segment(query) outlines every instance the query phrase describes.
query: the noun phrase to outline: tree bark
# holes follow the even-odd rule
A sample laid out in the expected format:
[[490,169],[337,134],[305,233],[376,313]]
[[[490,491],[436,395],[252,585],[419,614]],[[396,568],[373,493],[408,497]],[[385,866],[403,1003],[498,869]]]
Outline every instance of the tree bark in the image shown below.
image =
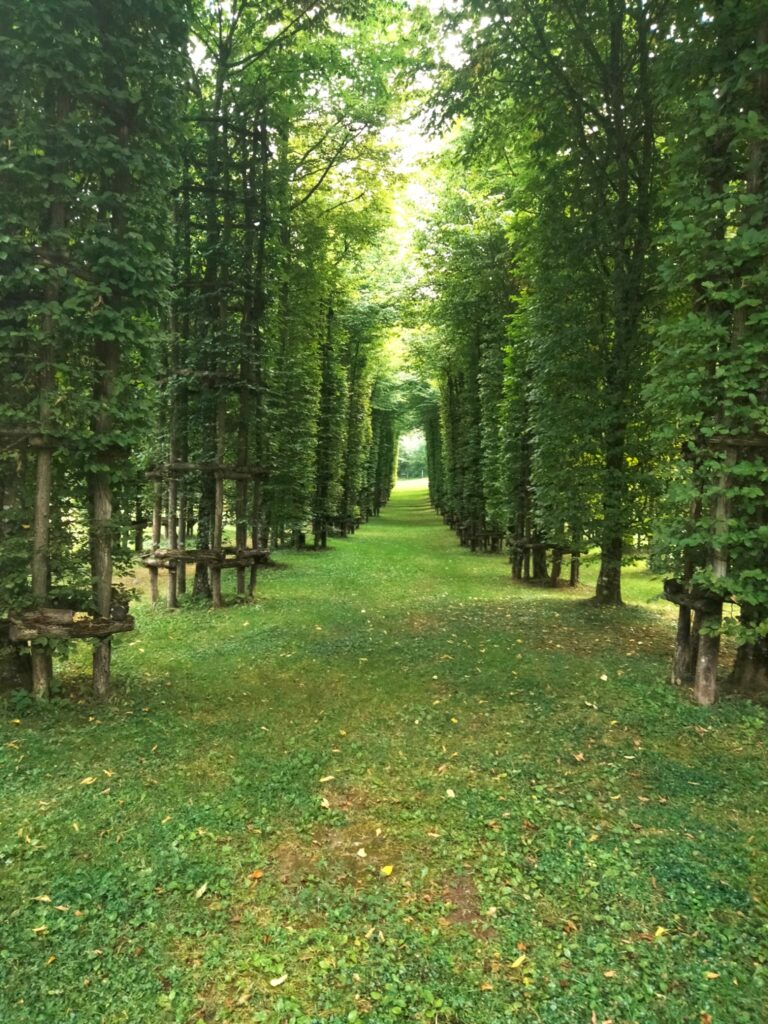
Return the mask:
[[[93,583],[94,601],[98,614],[107,619],[111,617],[113,570],[112,554],[113,540],[113,497],[111,476],[113,453],[111,448],[101,452],[100,459],[105,465],[90,476],[89,487],[91,502],[91,568]],[[112,416],[110,408],[114,393],[114,384],[119,370],[120,354],[117,343],[98,339],[93,347],[98,374],[93,392],[97,410],[94,416],[94,433],[96,437],[107,437],[112,429]],[[108,695],[110,686],[111,638],[107,637],[95,646],[93,656],[93,684],[95,696],[102,699]]]

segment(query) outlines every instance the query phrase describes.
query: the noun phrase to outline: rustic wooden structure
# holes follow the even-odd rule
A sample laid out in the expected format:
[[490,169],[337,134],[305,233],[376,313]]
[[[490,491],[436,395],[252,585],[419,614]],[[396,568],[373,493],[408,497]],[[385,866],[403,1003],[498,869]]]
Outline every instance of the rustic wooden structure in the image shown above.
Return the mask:
[[508,542],[513,579],[528,582],[541,582],[557,588],[562,576],[563,560],[566,556],[570,558],[569,586],[575,587],[579,582],[580,560],[583,552],[579,548],[523,538],[510,538]]
[[[140,559],[149,571],[152,602],[157,602],[159,595],[159,570],[168,571],[168,607],[178,607],[179,581],[187,565],[204,566],[210,573],[212,606],[222,607],[221,572],[227,569],[235,569],[238,574],[238,594],[245,594],[245,570],[251,569],[248,596],[252,595],[256,577],[256,567],[269,561],[269,549],[259,546],[247,546],[247,530],[238,515],[235,545],[224,545],[224,482],[231,479],[237,483],[236,504],[242,509],[248,484],[266,476],[262,469],[247,465],[229,465],[222,462],[193,462],[174,460],[149,471],[146,477],[154,483],[154,493],[151,549],[140,554]],[[206,476],[213,481],[213,517],[210,547],[186,548],[186,508],[180,508],[180,482],[189,474]],[[160,545],[164,526],[167,546]]]
[[[94,598],[99,610],[98,615],[86,610],[66,609],[48,606],[51,585],[50,534],[54,454],[61,445],[61,441],[46,429],[51,421],[47,390],[41,403],[41,424],[1,430],[0,438],[6,446],[33,451],[36,462],[31,549],[31,597],[36,607],[11,613],[9,618],[0,622],[0,644],[4,649],[7,667],[18,667],[20,684],[25,685],[29,676],[35,698],[46,699],[49,695],[53,672],[52,647],[44,640],[94,640],[93,669],[94,692],[103,697],[109,690],[111,657],[111,636],[133,630],[134,620],[112,586],[112,542],[110,531],[112,512],[111,486],[109,479],[88,480],[92,501],[91,528],[91,569],[94,581]],[[49,376],[43,378],[47,389],[53,389]],[[101,430],[106,430],[108,423],[95,425]]]
[[13,614],[8,621],[7,628],[9,641],[14,644],[32,642],[40,639],[83,640],[102,640],[115,634],[133,631],[135,625],[133,617],[125,613],[117,612],[114,617],[109,618],[71,609],[47,608],[39,608]]

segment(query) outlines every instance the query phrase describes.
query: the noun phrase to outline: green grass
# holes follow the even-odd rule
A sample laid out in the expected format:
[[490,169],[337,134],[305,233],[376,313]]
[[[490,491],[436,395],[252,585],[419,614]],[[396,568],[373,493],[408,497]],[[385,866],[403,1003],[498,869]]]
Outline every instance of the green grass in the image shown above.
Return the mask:
[[[636,606],[603,612],[582,601],[589,593],[514,586],[503,558],[468,554],[428,510],[423,491],[401,489],[379,519],[326,553],[280,554],[289,569],[262,573],[256,603],[215,612],[190,606],[176,613],[139,606],[137,633],[121,639],[113,660],[120,694],[108,708],[95,707],[71,692],[52,709],[37,712],[16,701],[2,715],[0,822],[0,1021],[4,1024],[156,1024],[189,1022],[501,1024],[505,1022],[658,1024],[759,1024],[766,1019],[767,752],[764,711],[733,698],[704,711],[664,683],[672,632],[668,610],[653,598],[660,586],[637,569],[630,573],[625,594]],[[74,659],[65,672],[74,686],[81,670]]]

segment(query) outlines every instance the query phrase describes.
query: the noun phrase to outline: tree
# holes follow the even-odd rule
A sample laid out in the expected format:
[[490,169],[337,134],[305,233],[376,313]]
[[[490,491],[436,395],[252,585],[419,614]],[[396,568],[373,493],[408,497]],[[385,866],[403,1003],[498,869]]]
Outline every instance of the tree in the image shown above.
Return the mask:
[[[112,634],[131,627],[129,618],[115,607],[113,576],[132,473],[129,458],[140,437],[148,407],[142,400],[154,363],[159,316],[168,286],[166,193],[174,142],[166,127],[176,120],[176,93],[186,65],[183,9],[164,0],[145,0],[108,15],[101,5],[66,2],[6,6],[1,15],[7,42],[2,107],[4,151],[0,211],[5,243],[2,259],[2,366],[12,374],[13,387],[0,408],[3,429],[20,455],[5,462],[6,534],[13,574],[5,583],[2,603],[13,641],[30,641],[35,696],[46,699],[51,685],[51,652],[56,639],[94,637],[93,688],[100,697],[108,692]],[[20,539],[8,527],[25,530]]]
[[765,380],[764,303],[768,252],[765,130],[768,113],[768,20],[761,4],[724,2],[714,5],[711,17],[703,20],[694,4],[682,11],[678,29],[679,63],[668,69],[670,90],[677,98],[664,281],[672,299],[657,338],[657,366],[648,394],[658,410],[661,441],[679,453],[668,463],[668,514],[659,531],[656,557],[669,573],[666,594],[680,606],[674,670],[676,681],[693,684],[696,700],[704,705],[716,700],[723,601],[730,599],[739,606],[739,648],[732,680],[744,693],[768,687],[768,658],[765,639],[768,608],[768,567],[764,555],[768,527],[765,520],[767,427]]

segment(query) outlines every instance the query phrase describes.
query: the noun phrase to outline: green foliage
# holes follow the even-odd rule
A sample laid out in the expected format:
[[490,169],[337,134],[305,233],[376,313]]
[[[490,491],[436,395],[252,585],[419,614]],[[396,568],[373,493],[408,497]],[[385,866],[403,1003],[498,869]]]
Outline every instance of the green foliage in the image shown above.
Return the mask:
[[735,600],[741,609],[741,636],[748,639],[768,630],[768,566],[763,555],[766,541],[765,496],[768,474],[765,456],[768,431],[768,404],[762,383],[765,362],[764,303],[767,264],[765,130],[768,113],[765,96],[766,50],[764,14],[756,4],[722,4],[713,19],[700,23],[691,10],[683,35],[680,66],[669,68],[670,79],[678,91],[674,128],[663,280],[672,300],[657,333],[657,371],[647,394],[660,411],[658,432],[671,453],[667,465],[667,513],[657,537],[657,559],[673,575]]
[[[93,527],[86,507],[89,482],[107,467],[117,504],[112,530],[127,518],[120,509],[136,479],[131,454],[141,445],[153,405],[151,397],[161,319],[169,284],[167,192],[175,150],[179,86],[187,68],[184,5],[148,0],[109,12],[96,3],[67,0],[63,3],[5,4],[1,15],[4,34],[0,110],[3,156],[0,165],[0,223],[4,241],[0,261],[0,371],[9,383],[0,400],[0,428],[11,441],[3,447],[1,551],[4,569],[0,583],[0,615],[30,604],[29,569],[38,435],[54,445],[51,540],[52,592],[73,592],[79,608],[92,604],[88,536]],[[116,364],[105,393],[104,351]]]

